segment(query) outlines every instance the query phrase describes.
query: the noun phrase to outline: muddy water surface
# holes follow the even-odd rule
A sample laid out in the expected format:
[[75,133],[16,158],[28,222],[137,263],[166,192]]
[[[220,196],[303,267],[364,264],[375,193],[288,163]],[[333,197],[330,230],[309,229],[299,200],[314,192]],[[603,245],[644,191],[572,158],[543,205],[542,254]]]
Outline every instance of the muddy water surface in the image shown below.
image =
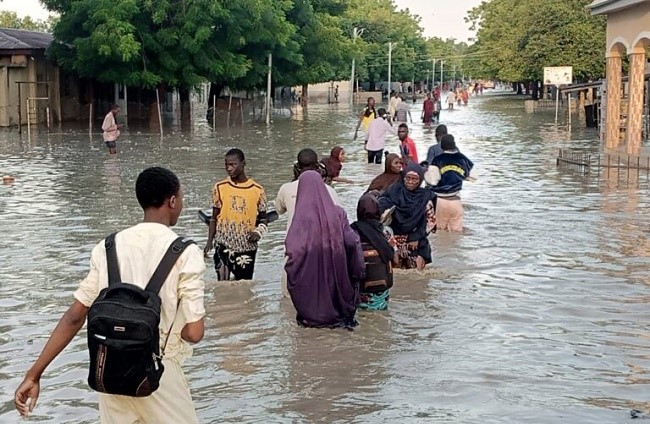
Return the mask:
[[[563,146],[597,152],[596,132],[553,126],[553,112],[526,115],[521,101],[505,96],[483,96],[457,111],[441,114],[462,151],[475,161],[477,181],[464,186],[466,235],[433,235],[434,261],[423,274],[398,272],[388,312],[359,313],[360,327],[354,332],[309,330],[296,327],[291,303],[281,297],[280,278],[285,220],[274,223],[259,252],[255,282],[216,283],[213,270],[207,274],[207,333],[185,368],[202,422],[285,423],[335,422],[508,423],[617,423],[629,420],[632,408],[650,413],[650,325],[648,181],[628,184],[613,176],[584,176],[556,169],[555,154]],[[99,133],[89,138],[87,131],[66,130],[28,140],[14,131],[0,134],[0,173],[16,176],[15,184],[0,189],[0,422],[19,422],[11,398],[26,368],[37,356],[87,268],[91,247],[108,233],[139,221],[141,214],[133,193],[135,177],[146,166],[160,164],[176,170],[186,190],[186,209],[176,230],[205,243],[206,227],[196,219],[196,209],[208,207],[211,183],[224,177],[223,152],[236,145],[246,151],[249,175],[264,185],[271,200],[281,184],[292,179],[291,162],[300,148],[309,146],[324,154],[339,143],[349,152],[342,174],[359,182],[335,187],[353,220],[356,201],[380,167],[366,164],[361,142],[351,141],[355,118],[345,107],[311,106],[308,113],[275,119],[270,129],[261,123],[220,130],[216,137],[207,125],[197,124],[191,132],[168,130],[163,140],[146,130],[126,130],[116,158],[108,158]],[[97,422],[96,395],[85,385],[87,354],[84,332],[54,361],[42,379],[42,394],[33,420],[50,423]],[[411,131],[423,159],[433,136],[432,131],[415,122]],[[389,150],[397,151],[397,141],[391,140]]]

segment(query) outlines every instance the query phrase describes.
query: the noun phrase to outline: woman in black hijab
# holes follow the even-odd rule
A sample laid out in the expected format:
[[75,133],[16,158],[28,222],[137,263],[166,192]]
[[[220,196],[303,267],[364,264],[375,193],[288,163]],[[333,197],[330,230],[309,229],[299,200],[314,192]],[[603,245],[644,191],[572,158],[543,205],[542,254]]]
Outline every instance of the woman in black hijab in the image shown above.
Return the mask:
[[424,177],[424,170],[419,164],[411,163],[405,167],[402,180],[392,185],[379,199],[379,210],[382,214],[388,210],[394,208],[391,215],[392,220],[391,225],[397,244],[400,256],[401,268],[416,268],[421,271],[427,263],[431,263],[431,248],[427,238],[427,223],[430,216],[430,211],[434,208],[436,196],[432,190],[421,187]]
[[360,285],[360,293],[361,301],[358,308],[372,310],[384,310],[388,308],[389,290],[393,283],[392,263],[395,255],[395,249],[389,242],[384,232],[384,228],[380,221],[379,207],[375,191],[364,194],[360,199],[357,208],[357,221],[350,225],[357,232],[361,240],[366,268],[365,276]]

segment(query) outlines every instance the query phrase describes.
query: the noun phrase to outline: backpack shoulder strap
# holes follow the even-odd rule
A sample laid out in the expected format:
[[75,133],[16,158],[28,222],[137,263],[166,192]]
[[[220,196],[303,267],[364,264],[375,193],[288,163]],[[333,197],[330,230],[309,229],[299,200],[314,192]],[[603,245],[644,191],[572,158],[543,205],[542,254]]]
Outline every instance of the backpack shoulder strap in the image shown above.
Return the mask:
[[106,237],[104,244],[106,252],[108,273],[108,285],[121,282],[121,279],[115,244],[115,237],[117,233],[113,233]]
[[179,237],[173,241],[167,250],[153,274],[145,289],[146,290],[157,294],[160,290],[166,279],[169,273],[175,264],[177,260],[188,246],[195,243],[194,241],[188,238]]

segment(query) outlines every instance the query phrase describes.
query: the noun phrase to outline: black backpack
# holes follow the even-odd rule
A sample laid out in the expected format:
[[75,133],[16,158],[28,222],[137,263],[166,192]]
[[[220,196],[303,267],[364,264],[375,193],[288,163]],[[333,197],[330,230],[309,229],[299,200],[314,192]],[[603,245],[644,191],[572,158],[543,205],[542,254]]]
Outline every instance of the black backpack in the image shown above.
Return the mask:
[[88,383],[92,389],[104,393],[139,397],[148,396],[158,388],[164,369],[160,352],[159,326],[160,320],[161,300],[158,293],[175,263],[187,246],[195,242],[180,237],[172,242],[145,288],[121,281],[115,246],[115,232],[105,239],[108,270],[108,287],[104,288],[88,310],[88,345],[90,356],[90,365]]

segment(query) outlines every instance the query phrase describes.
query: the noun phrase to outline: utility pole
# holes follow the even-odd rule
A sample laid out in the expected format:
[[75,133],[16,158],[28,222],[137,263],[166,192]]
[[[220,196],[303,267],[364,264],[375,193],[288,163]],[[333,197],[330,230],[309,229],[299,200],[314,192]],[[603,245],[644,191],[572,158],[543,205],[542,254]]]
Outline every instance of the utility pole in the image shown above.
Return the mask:
[[432,91],[435,84],[435,64],[437,60],[438,59],[432,59],[432,73],[431,71],[432,79],[431,83],[432,87]]
[[391,80],[392,62],[392,49],[399,43],[395,43],[389,42],[388,59],[388,94],[390,99],[391,87]]
[[444,83],[443,71],[444,67],[444,60],[441,60],[440,63],[441,67],[440,74],[440,79],[441,89],[442,91],[442,86]]
[[[270,113],[271,99],[272,65],[272,54],[269,54],[268,59],[268,68],[267,87],[266,110],[266,125],[270,124]],[[216,114],[216,111],[212,112]]]
[[[355,62],[354,51],[353,56],[351,68],[350,92],[350,106],[352,107],[354,102],[355,74]],[[355,44],[357,37],[362,35],[365,30],[365,28],[358,29],[356,26],[353,30],[353,44]]]

